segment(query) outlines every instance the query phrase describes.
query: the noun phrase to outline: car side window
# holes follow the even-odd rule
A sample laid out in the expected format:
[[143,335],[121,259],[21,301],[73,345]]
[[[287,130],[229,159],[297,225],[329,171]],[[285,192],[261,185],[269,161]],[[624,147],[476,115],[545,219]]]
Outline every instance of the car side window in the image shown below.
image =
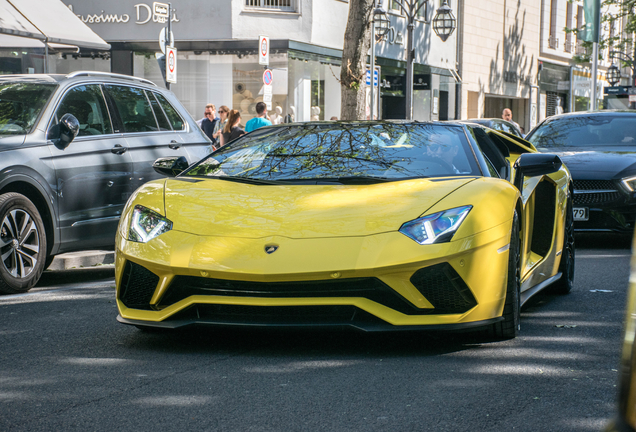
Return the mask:
[[163,131],[171,131],[172,128],[163,110],[154,96],[153,92],[147,91],[146,90],[146,94],[149,100],[153,110],[159,126],[159,129]]
[[63,115],[69,113],[76,117],[80,125],[78,136],[86,136],[112,134],[113,132],[109,114],[99,85],[96,84],[92,85],[81,85],[73,88],[66,93],[56,112],[55,119],[55,124],[57,124]]
[[159,130],[151,105],[147,98],[143,89],[127,86],[107,85],[106,88],[118,110],[123,126],[123,132],[129,133],[136,132],[147,132]]
[[156,97],[167,116],[172,126],[175,131],[180,131],[185,129],[185,122],[178,113],[176,109],[172,106],[164,96],[158,93],[154,93]]

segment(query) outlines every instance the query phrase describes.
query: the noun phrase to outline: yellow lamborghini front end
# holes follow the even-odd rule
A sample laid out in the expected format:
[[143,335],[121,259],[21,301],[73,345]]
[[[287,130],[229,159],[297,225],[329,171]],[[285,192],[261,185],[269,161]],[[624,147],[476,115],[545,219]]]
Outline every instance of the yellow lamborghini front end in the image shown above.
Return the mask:
[[[350,326],[365,330],[429,328],[455,329],[496,324],[506,318],[514,328],[501,336],[515,337],[523,289],[544,285],[557,277],[562,243],[565,194],[554,192],[567,190],[567,172],[562,169],[553,177],[526,183],[525,195],[507,179],[481,174],[484,160],[464,161],[456,157],[452,169],[417,149],[422,141],[408,140],[383,123],[380,138],[390,135],[395,144],[368,150],[371,140],[358,148],[376,152],[363,163],[382,164],[382,177],[366,175],[315,178],[303,177],[273,181],[258,177],[257,170],[267,166],[267,179],[286,169],[325,170],[322,160],[298,163],[296,159],[307,157],[304,149],[286,168],[279,161],[291,159],[288,154],[277,154],[271,167],[264,147],[231,149],[213,154],[210,160],[176,177],[149,182],[134,193],[123,212],[116,239],[116,269],[118,321],[138,326],[174,328],[196,324],[236,326]],[[551,190],[552,213],[534,224],[532,211],[546,207],[535,203],[532,190]],[[417,157],[420,169],[430,172],[448,170],[444,175],[403,175]],[[450,129],[470,157],[472,150],[462,128]],[[547,219],[552,225],[543,238],[537,230]],[[535,237],[541,239],[542,250],[530,246]],[[513,300],[517,308],[507,312]]]

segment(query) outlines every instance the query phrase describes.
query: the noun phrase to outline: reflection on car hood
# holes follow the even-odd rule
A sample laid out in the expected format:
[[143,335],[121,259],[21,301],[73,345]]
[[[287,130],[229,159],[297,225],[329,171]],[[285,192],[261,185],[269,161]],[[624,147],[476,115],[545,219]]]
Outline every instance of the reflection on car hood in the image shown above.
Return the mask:
[[225,236],[252,238],[279,235],[292,238],[305,238],[361,236],[398,230],[403,223],[416,218],[445,196],[469,182],[472,178],[433,180],[422,179],[358,186],[326,185],[291,185],[275,186],[249,185],[218,180],[206,180],[191,182],[172,179],[167,181],[165,197],[166,215],[174,224],[173,229],[200,235]]
[[[636,172],[636,148],[616,147],[614,148],[604,148],[603,151],[597,151],[573,149],[563,152],[557,153],[570,171],[574,179],[609,179],[622,176],[623,172],[628,173]],[[540,151],[549,151],[554,149],[540,149]]]
[[24,142],[26,138],[26,135],[0,135],[0,151],[4,151],[13,149],[21,146]]

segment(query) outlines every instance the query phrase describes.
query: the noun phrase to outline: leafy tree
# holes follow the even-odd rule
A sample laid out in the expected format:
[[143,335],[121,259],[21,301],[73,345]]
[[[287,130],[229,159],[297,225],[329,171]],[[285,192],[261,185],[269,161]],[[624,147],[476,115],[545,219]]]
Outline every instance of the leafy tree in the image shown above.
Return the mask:
[[366,120],[366,86],[365,77],[367,66],[367,57],[371,44],[371,22],[375,0],[350,0],[347,25],[345,33],[340,81],[341,85],[341,120]]
[[[601,0],[601,30],[599,41],[599,59],[601,59],[602,51],[607,48],[616,51],[620,51],[629,55],[633,58],[635,49],[633,41],[633,36],[636,31],[636,0]],[[584,54],[573,56],[576,62],[583,63],[591,61],[592,43],[583,41],[582,44],[586,49]],[[572,29],[566,28],[566,32],[576,33],[578,29]],[[609,31],[612,27],[615,31]],[[620,28],[622,22],[624,27]]]

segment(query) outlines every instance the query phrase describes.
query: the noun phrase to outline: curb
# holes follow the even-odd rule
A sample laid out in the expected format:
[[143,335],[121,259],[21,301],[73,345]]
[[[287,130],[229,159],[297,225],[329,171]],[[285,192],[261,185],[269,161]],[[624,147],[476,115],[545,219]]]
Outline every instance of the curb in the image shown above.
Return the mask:
[[82,252],[75,252],[56,255],[47,270],[64,270],[80,268],[87,268],[114,264],[114,251],[84,251]]

